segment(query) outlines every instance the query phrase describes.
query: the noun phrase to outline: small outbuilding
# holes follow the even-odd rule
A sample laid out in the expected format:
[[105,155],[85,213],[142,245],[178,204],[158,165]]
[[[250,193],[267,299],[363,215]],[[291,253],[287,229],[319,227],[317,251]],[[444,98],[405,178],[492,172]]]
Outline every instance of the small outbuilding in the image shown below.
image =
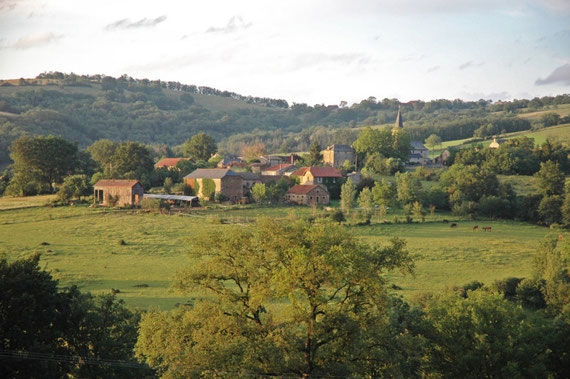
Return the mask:
[[119,206],[130,205],[139,206],[144,194],[144,190],[142,184],[137,180],[129,180],[107,179],[105,180],[99,180],[94,186],[94,200],[96,204],[100,204],[104,206],[112,206],[117,205]]
[[330,196],[326,186],[319,184],[314,185],[295,185],[287,192],[285,197],[286,201],[304,205],[313,204],[328,204],[330,200]]

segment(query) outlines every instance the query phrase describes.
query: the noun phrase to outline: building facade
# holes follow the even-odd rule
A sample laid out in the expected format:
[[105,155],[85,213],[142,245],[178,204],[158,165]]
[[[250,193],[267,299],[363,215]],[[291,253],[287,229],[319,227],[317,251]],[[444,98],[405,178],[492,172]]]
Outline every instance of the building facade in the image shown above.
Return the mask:
[[94,203],[106,206],[126,206],[124,205],[139,206],[145,193],[142,184],[136,180],[99,180],[94,186]]
[[409,163],[414,164],[424,164],[428,163],[429,157],[428,158],[429,150],[419,141],[412,141],[411,143],[412,147],[410,153],[409,159]]
[[[243,194],[243,178],[229,169],[198,169],[184,177],[184,181],[186,186],[191,188],[198,197],[205,200],[214,200],[213,197],[217,194],[222,194],[227,197],[230,201],[235,202],[241,201]],[[212,189],[212,193],[208,192]]]
[[355,164],[355,156],[356,158],[355,150],[351,146],[345,145],[332,145],[327,147],[327,149],[323,151],[323,162],[334,167],[342,167],[346,161],[353,165]]
[[296,185],[291,188],[285,195],[286,201],[294,203],[306,205],[313,204],[328,204],[330,200],[330,196],[327,188],[323,185],[318,184],[316,185]]

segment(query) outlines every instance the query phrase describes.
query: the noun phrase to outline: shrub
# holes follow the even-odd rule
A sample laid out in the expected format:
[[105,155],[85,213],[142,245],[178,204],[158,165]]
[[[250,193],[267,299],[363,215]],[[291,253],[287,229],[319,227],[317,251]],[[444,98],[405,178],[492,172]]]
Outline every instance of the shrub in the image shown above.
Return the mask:
[[523,307],[531,309],[542,309],[546,307],[546,303],[543,292],[545,285],[545,281],[540,279],[525,279],[520,283],[516,289],[516,297]]
[[215,182],[211,179],[205,178],[206,179],[202,179],[202,193],[203,197],[209,199],[207,200],[211,200],[213,199],[215,194],[216,188]]
[[346,219],[343,212],[340,210],[335,210],[331,215],[331,219],[336,222],[340,223],[346,221]]
[[109,207],[115,207],[119,199],[119,196],[114,196],[110,194],[108,194],[107,197],[107,203]]

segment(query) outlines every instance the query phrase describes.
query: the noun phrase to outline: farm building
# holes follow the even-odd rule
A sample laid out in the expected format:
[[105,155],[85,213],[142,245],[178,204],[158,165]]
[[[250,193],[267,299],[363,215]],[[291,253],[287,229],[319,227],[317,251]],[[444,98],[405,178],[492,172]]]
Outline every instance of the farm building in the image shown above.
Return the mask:
[[136,180],[99,180],[94,186],[94,199],[96,203],[106,206],[113,205],[123,206],[124,205],[139,205],[144,195],[144,190],[142,184]]
[[328,204],[330,199],[329,193],[327,189],[324,185],[317,184],[315,185],[295,185],[287,192],[285,197],[287,202],[293,202],[299,204],[304,204],[306,205],[314,203],[315,204]]
[[184,177],[185,185],[193,189],[198,197],[207,200],[213,200],[214,194],[223,194],[230,200],[234,202],[240,201],[243,196],[243,180],[241,176],[229,169],[198,169]]
[[327,147],[327,149],[323,151],[323,162],[330,165],[334,167],[342,167],[347,160],[351,164],[355,164],[355,152],[353,148],[347,145],[342,145],[336,144]]
[[254,173],[250,172],[238,172],[237,174],[242,178],[243,182],[242,182],[244,194],[245,194],[249,193],[250,189],[257,183],[262,183],[262,180],[260,176]]
[[175,169],[177,165],[180,160],[188,160],[191,158],[163,158],[158,162],[154,165],[155,169],[160,168]]

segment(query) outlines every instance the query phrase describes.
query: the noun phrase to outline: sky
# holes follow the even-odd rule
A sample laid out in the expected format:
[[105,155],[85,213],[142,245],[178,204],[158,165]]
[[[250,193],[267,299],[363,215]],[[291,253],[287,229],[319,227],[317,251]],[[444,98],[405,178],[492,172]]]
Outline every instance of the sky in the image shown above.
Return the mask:
[[378,99],[397,98],[403,101],[447,98],[468,100],[489,99],[497,101],[570,93],[570,0],[350,0],[224,1],[36,0],[0,0],[0,79],[32,78],[45,71],[73,72],[77,74],[103,74],[117,77],[124,74],[137,78],[157,79],[212,87],[247,95],[285,99],[291,103],[326,104],[353,103],[372,96]]

